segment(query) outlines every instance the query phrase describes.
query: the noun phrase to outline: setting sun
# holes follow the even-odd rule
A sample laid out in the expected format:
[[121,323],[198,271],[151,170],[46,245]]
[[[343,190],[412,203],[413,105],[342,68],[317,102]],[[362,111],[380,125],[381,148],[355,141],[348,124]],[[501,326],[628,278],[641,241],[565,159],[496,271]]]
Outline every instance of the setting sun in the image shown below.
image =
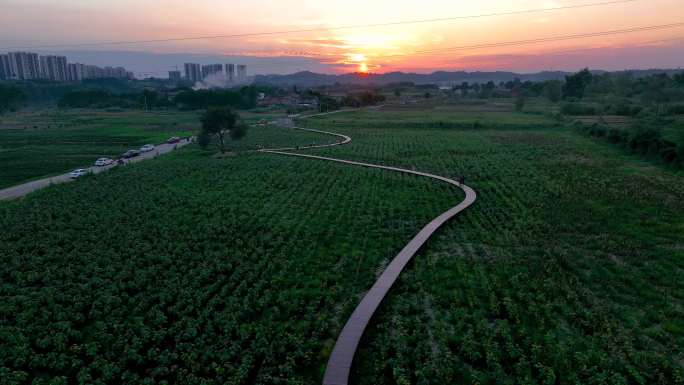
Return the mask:
[[363,62],[362,64],[361,62],[358,68],[359,72],[363,73],[367,73],[368,71],[368,67],[367,63]]

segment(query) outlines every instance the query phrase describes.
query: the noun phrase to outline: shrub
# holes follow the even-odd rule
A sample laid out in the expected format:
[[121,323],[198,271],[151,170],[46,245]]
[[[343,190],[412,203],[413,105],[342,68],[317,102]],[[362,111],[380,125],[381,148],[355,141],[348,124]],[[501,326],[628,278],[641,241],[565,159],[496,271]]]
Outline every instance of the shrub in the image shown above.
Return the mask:
[[640,106],[634,105],[630,103],[624,102],[608,105],[604,110],[606,114],[624,116],[635,116],[641,112],[643,108]]
[[603,137],[607,136],[608,130],[608,128],[604,125],[599,124],[595,123],[591,127],[589,131],[590,135],[597,137]]
[[677,148],[677,144],[673,142],[669,141],[663,141],[660,146],[659,152],[662,159],[668,163],[676,163],[678,160]]
[[589,105],[578,103],[565,103],[561,108],[561,112],[566,115],[596,115],[597,112],[595,107]]
[[676,142],[676,149],[677,161],[680,166],[684,166],[684,130],[682,130],[679,134],[679,135]]
[[205,149],[211,144],[212,140],[212,136],[207,133],[208,132],[202,131],[197,135],[197,139],[198,145],[203,149]]
[[515,105],[515,110],[519,112],[522,111],[525,105],[525,100],[524,96],[520,95],[516,98]]
[[683,115],[684,113],[684,104],[679,104],[675,105],[672,105],[668,107],[668,113],[671,115]]
[[607,136],[607,140],[612,143],[616,144],[621,143],[623,143],[627,141],[627,132],[624,130],[616,128],[610,128],[608,131]]
[[653,153],[658,151],[660,147],[662,134],[660,128],[644,124],[640,124],[630,130],[629,134],[628,145],[632,151],[644,153]]

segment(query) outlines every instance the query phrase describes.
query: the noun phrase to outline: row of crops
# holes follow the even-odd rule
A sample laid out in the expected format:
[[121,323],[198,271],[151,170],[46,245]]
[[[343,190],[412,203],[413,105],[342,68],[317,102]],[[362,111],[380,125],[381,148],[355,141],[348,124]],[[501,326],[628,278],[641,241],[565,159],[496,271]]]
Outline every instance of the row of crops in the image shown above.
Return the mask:
[[[385,264],[422,225],[461,198],[459,191],[419,178],[379,171],[248,152],[221,161],[189,146],[174,154],[40,191],[23,200],[0,203],[0,384],[319,384],[329,352],[348,314]],[[255,131],[252,135],[278,144],[282,133]],[[290,132],[298,140],[318,140],[322,138]]]
[[[561,128],[504,130],[406,129],[392,123],[403,118],[392,112],[378,112],[372,128],[366,128],[354,113],[314,119],[306,124],[353,136],[353,145],[314,152],[336,157],[415,168],[448,176],[466,175],[466,182],[478,192],[478,202],[441,231],[400,278],[361,344],[354,372],[358,384],[684,384],[684,248],[684,175],[633,159],[610,147]],[[384,118],[389,124],[383,129],[376,124]]]

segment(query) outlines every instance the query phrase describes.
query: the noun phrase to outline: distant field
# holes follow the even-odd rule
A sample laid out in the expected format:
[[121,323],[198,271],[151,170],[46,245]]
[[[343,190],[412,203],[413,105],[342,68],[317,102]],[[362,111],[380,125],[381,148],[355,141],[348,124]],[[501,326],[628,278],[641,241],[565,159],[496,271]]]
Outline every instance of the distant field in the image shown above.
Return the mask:
[[[272,127],[255,127],[244,141],[230,145],[236,156],[219,160],[191,145],[162,158],[41,190],[19,201],[0,202],[0,375],[8,384],[53,383],[319,384],[334,341],[354,307],[389,261],[426,222],[462,199],[462,191],[426,179],[389,172],[247,151],[261,145],[299,145],[331,139],[322,136]],[[307,153],[413,168],[452,177],[463,175],[478,194],[478,202],[440,231],[415,258],[388,297],[361,344],[353,379],[354,384],[682,384],[684,369],[684,174],[639,160],[610,145],[578,134],[541,115],[501,111],[491,124],[472,125],[482,113],[448,106],[427,111],[364,111],[311,119],[309,125],[351,135],[352,144]],[[450,126],[434,122],[459,122]]]
[[[198,112],[152,112],[130,111],[111,112],[88,110],[48,110],[40,112],[27,112],[0,116],[0,169],[0,188],[11,186],[21,182],[52,174],[64,172],[77,167],[89,165],[100,157],[117,157],[127,150],[148,143],[160,144],[172,136],[188,136],[196,133],[200,125]],[[247,123],[255,123],[262,119],[269,119],[280,115],[276,113],[264,114],[242,113]],[[247,141],[263,138],[258,133]]]
[[537,113],[521,113],[513,111],[506,106],[502,107],[497,104],[479,105],[429,105],[391,105],[384,108],[382,114],[378,114],[375,110],[366,110],[348,115],[339,114],[330,116],[329,120],[340,123],[356,125],[371,128],[467,128],[493,126],[500,128],[524,128],[547,127],[561,124],[549,114]]
[[[515,100],[511,98],[479,99],[458,99],[440,98],[409,100],[403,102],[398,101],[394,98],[390,98],[390,103],[383,109],[386,111],[420,111],[425,112],[433,110],[439,111],[462,112],[468,112],[472,113],[483,112],[515,112]],[[543,113],[551,115],[559,111],[559,104],[554,104],[544,99],[538,98],[527,98],[524,107],[523,111],[527,113],[541,114]]]

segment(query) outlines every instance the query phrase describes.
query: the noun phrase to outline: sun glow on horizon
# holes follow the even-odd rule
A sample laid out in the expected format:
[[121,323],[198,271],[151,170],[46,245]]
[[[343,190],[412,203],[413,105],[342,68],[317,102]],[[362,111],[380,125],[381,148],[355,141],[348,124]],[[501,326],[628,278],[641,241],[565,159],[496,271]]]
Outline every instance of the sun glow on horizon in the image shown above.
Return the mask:
[[[573,36],[587,33],[673,23],[680,12],[682,0],[639,0],[624,4],[608,1],[603,5],[561,11],[552,9],[571,6],[580,0],[545,0],[465,2],[434,0],[428,2],[364,1],[360,0],[307,2],[260,0],[248,3],[207,0],[188,2],[177,0],[149,0],[131,7],[125,2],[89,1],[87,7],[76,0],[49,1],[41,0],[7,0],[1,17],[5,33],[0,35],[0,45],[9,47],[29,45],[55,47],[43,50],[44,54],[60,54],[74,50],[67,45],[95,42],[92,51],[111,51],[138,72],[149,71],[165,72],[167,66],[215,55],[246,58],[251,72],[262,73],[304,70],[339,73],[428,72],[438,70],[510,70],[526,72],[541,70],[573,70],[587,66],[610,70],[631,67],[679,67],[684,59],[681,30],[647,30],[621,35],[599,35],[589,38],[540,41],[553,36]],[[130,52],[188,55],[172,63],[166,59],[130,59]],[[97,42],[130,41],[135,43],[97,46]],[[83,34],[73,29],[71,24],[89,32],[85,41]],[[83,48],[83,58],[90,58],[89,48]],[[97,54],[97,60],[109,63],[104,55]],[[648,55],[638,53],[646,48],[651,50]],[[518,41],[530,44],[499,44]],[[604,0],[582,0],[586,4]]]
[[349,54],[349,64],[356,63],[358,64],[357,69],[358,73],[368,73],[369,69],[367,61],[368,61],[366,55],[359,53],[351,53],[353,54]]

